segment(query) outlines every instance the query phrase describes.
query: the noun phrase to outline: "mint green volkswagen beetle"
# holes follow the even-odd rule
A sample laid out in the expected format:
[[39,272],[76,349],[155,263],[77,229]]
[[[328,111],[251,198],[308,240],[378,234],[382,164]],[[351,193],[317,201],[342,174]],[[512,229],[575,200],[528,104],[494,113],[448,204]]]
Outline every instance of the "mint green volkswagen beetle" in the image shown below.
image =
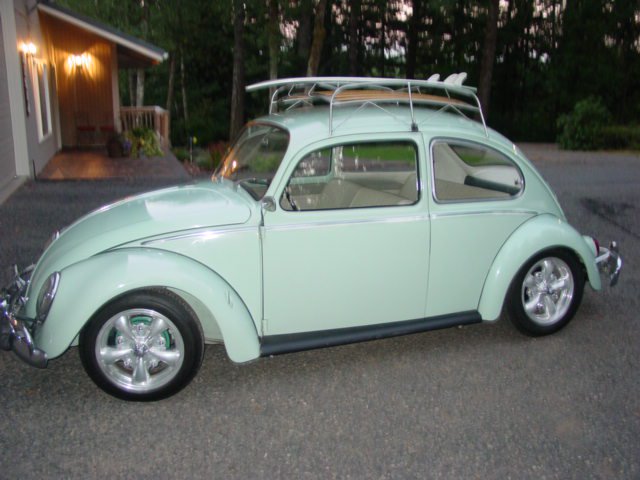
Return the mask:
[[462,85],[460,75],[441,81],[337,77],[287,79],[253,85],[247,90],[272,89],[269,114],[248,124],[210,181],[152,192],[102,207],[55,235],[36,265],[17,276],[1,295],[0,346],[39,368],[77,345],[84,368],[97,385],[116,397],[132,400],[152,400],[166,397],[184,388],[201,365],[205,343],[223,342],[231,361],[243,363],[265,356],[494,320],[505,307],[516,328],[529,335],[547,335],[565,327],[579,308],[585,282],[599,291],[602,275],[615,285],[622,265],[614,242],[608,249],[571,228],[549,186],[516,146],[486,126],[474,89]]

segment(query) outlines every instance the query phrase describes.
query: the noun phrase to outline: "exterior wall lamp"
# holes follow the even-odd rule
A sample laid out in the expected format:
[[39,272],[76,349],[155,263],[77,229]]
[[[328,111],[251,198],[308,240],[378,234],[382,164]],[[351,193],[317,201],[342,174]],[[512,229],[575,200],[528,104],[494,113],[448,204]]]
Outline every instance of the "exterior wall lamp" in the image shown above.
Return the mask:
[[80,55],[70,54],[67,61],[69,67],[74,68],[88,68],[91,62],[91,54],[84,53]]
[[34,55],[37,53],[37,49],[36,45],[32,42],[21,42],[19,46],[19,50],[25,55]]

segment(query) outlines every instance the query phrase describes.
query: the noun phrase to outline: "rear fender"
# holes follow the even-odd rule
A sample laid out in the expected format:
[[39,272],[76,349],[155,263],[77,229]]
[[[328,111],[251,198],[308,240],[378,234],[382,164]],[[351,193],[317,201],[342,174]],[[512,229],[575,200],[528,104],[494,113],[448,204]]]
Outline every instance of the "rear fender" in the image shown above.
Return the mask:
[[[49,358],[54,358],[64,353],[89,319],[103,306],[115,298],[134,290],[158,287],[171,289],[189,303],[198,316],[205,338],[212,340],[223,340],[230,360],[240,363],[258,358],[260,354],[260,344],[255,324],[243,301],[229,284],[217,274],[203,265],[191,259],[171,252],[141,248],[132,248],[107,252],[70,266],[62,271],[59,288],[46,321],[36,333],[36,345],[47,353]],[[197,303],[193,303],[193,298],[198,299]]]
[[595,261],[593,246],[588,243],[586,239],[565,221],[553,215],[544,214],[534,217],[523,224],[509,237],[495,258],[486,278],[480,298],[478,310],[483,320],[496,320],[500,315],[506,294],[514,277],[522,266],[531,258],[539,253],[550,249],[561,248],[571,250],[584,265],[590,285],[595,290],[601,290],[601,279]]

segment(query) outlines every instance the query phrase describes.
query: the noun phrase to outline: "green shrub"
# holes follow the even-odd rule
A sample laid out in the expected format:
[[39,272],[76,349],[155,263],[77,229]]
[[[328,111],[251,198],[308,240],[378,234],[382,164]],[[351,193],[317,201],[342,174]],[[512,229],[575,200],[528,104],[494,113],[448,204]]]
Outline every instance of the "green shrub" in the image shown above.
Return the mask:
[[175,156],[179,161],[184,162],[189,160],[189,152],[187,148],[181,147],[175,147],[171,150]]
[[163,152],[160,146],[156,133],[152,129],[145,127],[138,127],[126,132],[125,135],[127,139],[131,142],[131,155],[136,158],[142,153],[147,157],[162,156]]
[[203,170],[212,170],[212,159],[209,151],[202,149],[198,148],[193,150],[193,162],[199,167]]
[[611,126],[606,126],[602,129],[602,133],[604,148],[611,149],[640,149],[640,126],[638,125],[627,126],[617,125],[613,125]]
[[603,128],[612,123],[612,117],[600,98],[590,97],[578,102],[571,113],[559,117],[557,124],[559,131],[557,139],[559,145],[561,149],[582,150],[590,150],[599,149],[604,147]]

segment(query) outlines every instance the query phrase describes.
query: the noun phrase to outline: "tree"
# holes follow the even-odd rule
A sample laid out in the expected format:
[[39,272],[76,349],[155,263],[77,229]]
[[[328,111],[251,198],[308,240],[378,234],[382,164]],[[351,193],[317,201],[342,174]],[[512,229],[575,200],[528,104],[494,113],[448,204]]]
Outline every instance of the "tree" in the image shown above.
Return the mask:
[[360,20],[361,10],[361,0],[352,0],[349,15],[349,74],[352,76],[356,76],[360,75],[359,60],[359,53],[360,39],[358,33],[358,25]]
[[[486,112],[490,111],[491,125],[514,139],[551,140],[555,135],[555,118],[573,108],[576,102],[591,95],[600,96],[616,122],[633,122],[640,118],[640,90],[636,86],[640,71],[640,0],[285,0],[254,0],[214,2],[207,0],[56,0],[60,4],[100,20],[136,37],[145,38],[170,52],[169,60],[144,72],[144,103],[166,105],[171,114],[172,144],[184,144],[188,135],[195,135],[204,143],[236,134],[246,116],[264,112],[264,102],[245,104],[244,82],[309,74],[368,76],[384,75],[423,78],[437,72],[443,77],[454,72],[466,71],[469,75],[468,85],[478,85],[478,95]],[[120,87],[123,104],[136,104],[136,71],[122,72]]]
[[271,80],[278,78],[278,53],[280,45],[280,20],[279,15],[278,0],[268,0],[268,15],[269,21],[268,28],[269,64],[269,77]]
[[237,137],[244,123],[244,100],[245,78],[244,26],[245,17],[244,4],[243,0],[233,0],[233,21],[234,29],[233,68],[230,127],[229,137],[232,141]]
[[489,4],[481,62],[479,80],[478,96],[485,116],[488,116],[492,76],[495,57],[497,38],[499,4],[499,0],[490,0]]
[[313,0],[298,0],[298,8],[296,12],[298,20],[298,26],[296,35],[297,49],[297,54],[299,59],[303,60],[305,66],[307,66],[311,45],[313,10]]
[[326,30],[324,25],[325,19],[325,15],[327,4],[327,0],[319,0],[316,6],[313,36],[307,68],[307,76],[317,76],[326,34]]
[[409,21],[407,36],[406,71],[406,77],[411,79],[416,77],[416,66],[419,37],[422,21],[421,13],[422,1],[420,0],[411,0],[412,14]]

